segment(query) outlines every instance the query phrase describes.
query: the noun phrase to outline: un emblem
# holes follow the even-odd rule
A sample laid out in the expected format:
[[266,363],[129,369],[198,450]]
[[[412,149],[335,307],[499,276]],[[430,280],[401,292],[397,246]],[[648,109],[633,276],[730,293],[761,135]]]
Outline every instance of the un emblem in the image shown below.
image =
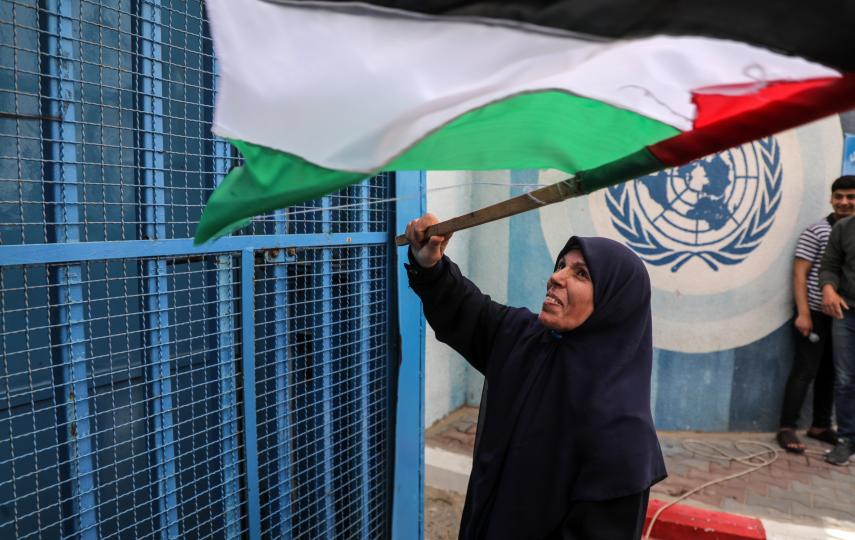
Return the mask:
[[[828,196],[831,181],[840,175],[841,159],[846,155],[839,117],[831,117],[763,140],[752,142],[685,166],[636,180],[560,204],[545,206],[540,211],[541,230],[547,247],[535,264],[543,266],[565,245],[568,235],[605,236],[625,244],[644,259],[650,278],[654,344],[659,349],[691,353],[722,351],[752,343],[788,324],[792,313],[791,269],[795,244],[802,229],[828,213]],[[566,177],[559,171],[541,171],[538,176],[539,185],[549,185]],[[510,261],[512,272],[536,272],[537,265],[519,269]],[[524,240],[536,239],[530,233]]]
[[611,215],[612,224],[630,248],[649,264],[659,266],[670,265],[670,272],[676,272],[691,260],[697,258],[717,272],[721,265],[736,265],[746,259],[758,246],[771,227],[781,202],[782,170],[779,147],[775,138],[770,137],[752,144],[733,149],[680,167],[670,169],[609,188],[606,194],[606,203]]

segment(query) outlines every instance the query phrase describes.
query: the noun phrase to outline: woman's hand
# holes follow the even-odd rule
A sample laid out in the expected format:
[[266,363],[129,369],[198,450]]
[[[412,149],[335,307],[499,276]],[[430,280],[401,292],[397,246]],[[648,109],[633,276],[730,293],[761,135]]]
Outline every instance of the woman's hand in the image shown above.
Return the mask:
[[430,268],[436,265],[442,257],[447,245],[453,234],[453,233],[443,236],[432,236],[428,238],[425,237],[425,229],[439,221],[434,215],[427,213],[421,217],[408,223],[405,234],[410,244],[411,251],[417,263],[423,268]]

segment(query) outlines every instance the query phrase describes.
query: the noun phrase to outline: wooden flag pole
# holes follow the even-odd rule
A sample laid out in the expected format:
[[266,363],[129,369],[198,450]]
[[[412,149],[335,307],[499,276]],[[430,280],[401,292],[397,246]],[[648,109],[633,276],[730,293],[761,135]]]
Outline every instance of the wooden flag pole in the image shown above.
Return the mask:
[[[502,202],[429,226],[426,230],[426,237],[438,235],[444,235],[508,217],[537,208],[583,195],[580,178],[572,177],[551,185],[523,194]],[[404,246],[410,243],[404,234],[395,237],[395,245]]]

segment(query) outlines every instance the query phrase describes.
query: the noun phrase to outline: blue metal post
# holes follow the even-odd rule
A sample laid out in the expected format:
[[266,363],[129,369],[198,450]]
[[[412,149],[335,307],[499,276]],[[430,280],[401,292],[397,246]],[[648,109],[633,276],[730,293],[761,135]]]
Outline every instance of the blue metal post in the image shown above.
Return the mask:
[[[80,264],[66,264],[55,269],[55,281],[57,289],[62,390],[66,421],[66,440],[69,446],[69,460],[74,532],[82,538],[97,538],[96,483],[93,464],[95,447],[91,429],[90,398],[87,367],[82,268]],[[76,60],[73,39],[73,7],[71,1],[51,0],[47,4],[46,14],[48,98],[49,115],[61,119],[50,123],[50,166],[47,180],[53,184],[54,218],[57,242],[75,243],[80,241],[80,220],[77,162],[76,106],[75,101]]]
[[[233,285],[234,268],[232,255],[219,255],[216,260],[217,268],[217,333],[218,345],[217,352],[219,392],[221,419],[220,435],[222,444],[224,507],[224,529],[226,538],[239,538],[241,527],[240,473],[239,467],[237,386],[235,376],[236,361],[235,352],[234,296]],[[227,173],[231,162],[229,142],[217,138],[214,142],[214,166],[215,182],[218,186]]]
[[[333,438],[332,434],[333,422],[332,410],[333,406],[332,347],[332,250],[325,247],[322,251],[321,276],[321,307],[322,315],[321,338],[322,345],[321,364],[322,405],[323,463],[321,468],[323,476],[325,531],[325,536],[332,537],[335,533],[335,520],[333,466]],[[331,203],[330,197],[323,197],[322,202],[322,232],[328,235],[331,231],[332,213],[330,209]]]
[[[370,434],[370,400],[371,382],[370,378],[371,320],[371,310],[370,247],[364,246],[359,249],[360,272],[359,293],[359,344],[358,385],[360,429],[359,438],[359,463],[361,480],[360,485],[362,506],[360,518],[361,538],[370,538],[370,508],[372,483],[370,461],[371,457]],[[362,203],[360,209],[360,222],[362,232],[368,232],[370,228],[369,223],[370,213],[369,209],[370,179],[365,179],[361,184]]]
[[244,445],[246,460],[246,475],[249,536],[250,540],[258,540],[261,536],[260,503],[258,465],[257,425],[256,410],[254,304],[254,249],[242,250],[241,267],[241,317],[243,392],[244,412]]
[[[288,310],[288,287],[285,249],[280,249],[274,260],[274,324],[275,342],[274,359],[275,381],[276,426],[277,473],[276,486],[278,498],[280,537],[284,539],[291,539],[291,469],[290,454],[291,432],[291,394],[289,382],[289,359]],[[287,224],[285,211],[275,211],[275,233],[283,235],[287,234]]]
[[[179,538],[176,466],[176,452],[169,326],[168,272],[165,259],[148,259],[144,265],[149,342],[148,361],[150,372],[155,447],[153,451],[157,478],[159,531],[162,538]],[[140,22],[140,40],[142,147],[142,166],[146,231],[148,239],[162,239],[166,237],[164,151],[162,37],[160,0],[144,0],[141,5]]]
[[[398,540],[421,539],[423,535],[424,427],[424,350],[425,324],[419,300],[409,288],[406,273],[403,267],[408,246],[398,250],[397,274],[398,286],[398,314],[402,361],[398,376],[396,423],[396,455],[395,464],[392,538]],[[424,172],[397,172],[396,177],[396,195],[399,199],[396,211],[396,231],[403,231],[408,221],[422,215],[426,210],[425,196],[410,198],[406,196],[423,194],[426,181]]]

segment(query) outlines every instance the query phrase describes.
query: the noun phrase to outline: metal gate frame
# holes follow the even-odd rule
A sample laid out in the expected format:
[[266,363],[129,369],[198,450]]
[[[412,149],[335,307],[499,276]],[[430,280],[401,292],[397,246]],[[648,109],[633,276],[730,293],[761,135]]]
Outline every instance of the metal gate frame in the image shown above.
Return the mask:
[[[397,275],[397,308],[400,337],[396,414],[396,447],[394,477],[394,497],[392,521],[392,536],[397,540],[422,539],[424,532],[424,447],[425,351],[426,322],[422,312],[420,299],[409,289],[407,275],[402,263],[407,259],[406,251],[409,246],[397,249],[396,271]],[[426,210],[426,173],[422,172],[396,172],[396,230],[403,231],[409,221],[424,214]]]

